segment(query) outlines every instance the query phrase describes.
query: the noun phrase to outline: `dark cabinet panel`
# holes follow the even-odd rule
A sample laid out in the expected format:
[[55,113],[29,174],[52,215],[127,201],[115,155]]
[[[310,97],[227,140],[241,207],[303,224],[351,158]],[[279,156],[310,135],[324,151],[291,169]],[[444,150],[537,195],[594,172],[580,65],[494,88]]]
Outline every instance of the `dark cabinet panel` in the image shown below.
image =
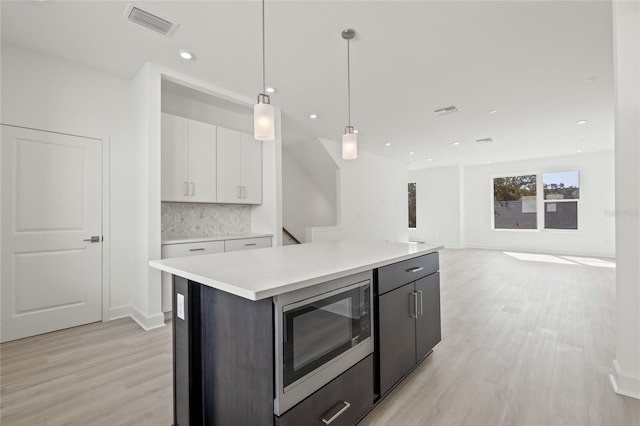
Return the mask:
[[327,424],[322,420],[331,421],[332,426],[352,426],[373,407],[373,357],[370,355],[313,394],[280,417],[275,417],[276,426],[324,426]]
[[378,333],[379,339],[379,366],[380,394],[383,395],[416,364],[415,334],[415,300],[414,285],[411,283],[379,297]]
[[377,272],[377,294],[381,295],[404,285],[436,272],[439,270],[439,254],[436,252],[388,265],[378,269]]
[[439,272],[416,281],[415,286],[418,299],[418,313],[416,321],[416,352],[417,360],[420,360],[426,356],[441,339],[440,297]]

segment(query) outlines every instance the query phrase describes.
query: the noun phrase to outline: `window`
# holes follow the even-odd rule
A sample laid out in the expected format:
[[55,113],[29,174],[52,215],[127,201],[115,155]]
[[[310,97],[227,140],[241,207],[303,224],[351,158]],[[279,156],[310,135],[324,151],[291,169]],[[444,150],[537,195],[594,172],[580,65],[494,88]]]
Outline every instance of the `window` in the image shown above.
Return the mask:
[[495,229],[537,229],[536,186],[536,174],[524,175],[495,178],[493,182],[494,204],[494,225]]
[[544,201],[544,225],[545,229],[578,229],[578,211],[579,189],[579,176],[578,171],[564,171],[564,172],[543,173]]
[[409,228],[416,228],[416,182],[412,182],[408,184],[408,220]]

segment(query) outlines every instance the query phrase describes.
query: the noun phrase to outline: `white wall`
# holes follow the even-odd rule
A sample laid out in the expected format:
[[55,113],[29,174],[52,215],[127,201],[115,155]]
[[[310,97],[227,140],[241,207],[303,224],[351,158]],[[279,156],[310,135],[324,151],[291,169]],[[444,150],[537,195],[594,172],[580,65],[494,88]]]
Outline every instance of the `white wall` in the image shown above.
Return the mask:
[[614,75],[616,102],[615,121],[616,179],[616,247],[617,259],[616,282],[616,358],[614,362],[615,373],[611,376],[615,392],[640,399],[640,124],[639,120],[640,114],[640,2],[613,1],[614,35]]
[[332,141],[321,139],[322,143],[339,167],[338,224],[341,229],[341,239],[399,242],[408,242],[408,210],[407,187],[408,173],[406,165],[359,149],[357,160],[343,160],[341,156],[341,144]]
[[462,207],[460,193],[462,168],[457,166],[418,170],[409,172],[409,182],[416,182],[416,229],[409,229],[409,235],[412,241],[423,241],[436,244],[442,244],[447,247],[458,248],[462,247],[461,218]]
[[299,241],[305,242],[305,228],[308,227],[336,225],[336,204],[328,199],[294,157],[286,147],[282,154],[283,224]]
[[110,306],[113,315],[126,314],[130,301],[130,286],[147,278],[146,253],[147,237],[144,213],[146,209],[145,171],[140,171],[140,164],[146,163],[146,152],[143,144],[135,135],[133,96],[130,82],[111,75],[3,44],[2,49],[2,123],[102,139],[108,138],[110,142],[110,167],[111,233],[104,238],[111,240],[111,279]]
[[[465,231],[464,238],[466,247],[487,248],[614,257],[615,251],[614,216],[614,156],[612,151],[587,153],[566,156],[464,167],[464,203]],[[525,231],[521,230],[491,230],[492,208],[492,177],[518,174],[572,170],[579,169],[580,179],[580,200],[578,206],[578,231],[556,230]]]

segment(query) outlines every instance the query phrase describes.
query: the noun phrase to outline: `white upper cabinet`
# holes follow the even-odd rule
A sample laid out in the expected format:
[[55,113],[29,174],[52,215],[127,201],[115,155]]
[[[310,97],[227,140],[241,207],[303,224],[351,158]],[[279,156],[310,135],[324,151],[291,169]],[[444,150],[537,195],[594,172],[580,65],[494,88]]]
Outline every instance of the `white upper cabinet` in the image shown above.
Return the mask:
[[217,197],[219,203],[251,204],[262,204],[262,144],[251,136],[237,131],[218,127],[217,132],[218,153],[217,160]]
[[161,197],[162,201],[188,201],[189,166],[188,149],[188,120],[184,118],[162,113],[161,136]]
[[216,143],[216,126],[196,121],[189,120],[189,201],[196,202],[216,202],[217,177],[216,170],[216,158],[217,154]]
[[216,144],[216,126],[163,113],[162,117],[161,140],[161,201],[198,202],[216,202],[216,157],[217,153]]

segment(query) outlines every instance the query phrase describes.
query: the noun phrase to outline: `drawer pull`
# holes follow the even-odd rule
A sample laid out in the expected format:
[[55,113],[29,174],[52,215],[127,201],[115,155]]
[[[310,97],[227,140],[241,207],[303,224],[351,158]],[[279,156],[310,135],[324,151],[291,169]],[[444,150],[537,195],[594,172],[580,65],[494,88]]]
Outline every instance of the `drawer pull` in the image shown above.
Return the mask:
[[339,405],[344,404],[344,406],[333,415],[328,420],[325,418],[326,414],[322,416],[321,421],[322,419],[322,422],[328,425],[332,423],[335,420],[350,407],[350,403],[346,401],[342,401],[335,406],[328,412],[329,414],[335,410]]
[[408,272],[415,273],[423,270],[425,268],[421,267],[416,267],[408,269],[405,271]]
[[257,243],[245,243],[244,246],[253,246],[257,245]]
[[206,249],[204,248],[193,248],[191,249],[188,250],[192,252],[197,251],[203,251]]

